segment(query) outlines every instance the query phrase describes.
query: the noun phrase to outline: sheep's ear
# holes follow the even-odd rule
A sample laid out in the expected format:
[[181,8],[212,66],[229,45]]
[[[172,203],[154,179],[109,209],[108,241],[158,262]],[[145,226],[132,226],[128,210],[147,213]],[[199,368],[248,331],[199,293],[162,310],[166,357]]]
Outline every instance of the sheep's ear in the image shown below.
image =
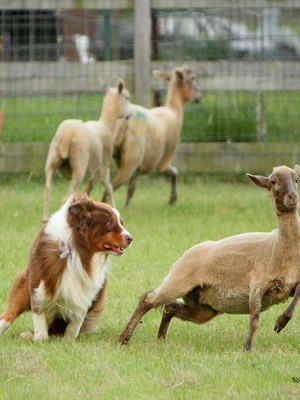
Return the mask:
[[177,81],[180,82],[184,82],[184,74],[178,69],[175,70]]
[[252,175],[248,173],[247,174],[248,178],[252,180],[253,183],[260,187],[266,188],[266,189],[270,190],[271,185],[270,184],[270,179],[267,177],[262,176],[258,175]]
[[294,169],[294,170],[296,173],[299,179],[300,177],[300,166],[296,164],[293,169]]
[[108,91],[109,87],[106,83],[105,84],[101,78],[98,78],[99,84],[100,84],[100,88],[106,92]]
[[122,79],[118,79],[116,86],[117,86],[119,94],[123,91],[124,85],[124,83]]
[[154,69],[153,74],[155,77],[163,79],[169,81],[171,78],[171,74],[170,72],[166,72],[157,70],[155,70]]

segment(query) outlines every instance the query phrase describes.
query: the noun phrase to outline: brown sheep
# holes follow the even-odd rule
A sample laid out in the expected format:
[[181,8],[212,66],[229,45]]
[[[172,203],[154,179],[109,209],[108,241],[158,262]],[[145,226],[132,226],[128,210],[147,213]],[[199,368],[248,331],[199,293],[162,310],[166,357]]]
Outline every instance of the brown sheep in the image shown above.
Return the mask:
[[[176,186],[177,176],[177,169],[171,164],[172,158],[179,142],[184,110],[184,104],[190,100],[200,101],[201,97],[201,93],[196,81],[195,75],[188,66],[182,66],[170,72],[153,71],[154,75],[168,81],[169,85],[166,102],[165,106],[151,108],[147,109],[139,105],[131,104],[131,117],[128,121],[124,120],[118,121],[114,133],[114,156],[118,165],[119,169],[117,174],[112,181],[113,190],[115,190],[125,181],[129,180],[127,196],[125,205],[128,205],[134,191],[137,176],[143,174],[148,174],[154,171],[162,172],[171,177],[172,188],[169,203],[171,204],[175,202],[177,198]],[[107,195],[107,191],[103,196],[102,201],[106,201]]]
[[[173,266],[159,287],[143,294],[134,313],[119,339],[121,344],[127,343],[141,318],[151,309],[158,306],[165,305],[161,323],[158,334],[158,338],[165,338],[170,321],[174,317],[200,324],[207,322],[222,313],[237,314],[250,314],[250,324],[249,333],[244,347],[246,351],[251,348],[253,336],[259,324],[260,312],[265,311],[275,304],[284,302],[291,296],[295,297],[286,311],[276,320],[275,331],[280,332],[292,316],[300,295],[300,225],[298,213],[299,204],[296,183],[300,172],[300,168],[297,164],[293,169],[283,166],[275,168],[269,177],[251,175],[247,176],[258,186],[265,188],[269,191],[275,213],[277,218],[278,228],[268,233],[247,233],[229,237],[218,241],[207,241],[190,248]],[[175,300],[182,297],[183,300]]]

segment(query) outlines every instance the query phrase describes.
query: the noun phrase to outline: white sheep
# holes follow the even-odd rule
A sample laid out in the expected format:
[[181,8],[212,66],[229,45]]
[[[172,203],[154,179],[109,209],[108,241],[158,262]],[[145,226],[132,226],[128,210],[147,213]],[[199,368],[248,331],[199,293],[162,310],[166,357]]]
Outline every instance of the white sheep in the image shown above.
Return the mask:
[[[128,120],[122,120],[118,121],[114,132],[114,155],[119,169],[117,174],[112,181],[113,190],[116,190],[124,182],[129,180],[127,196],[125,205],[128,205],[134,191],[137,176],[143,174],[148,174],[153,171],[156,171],[164,173],[171,177],[172,188],[169,203],[171,204],[175,202],[177,198],[176,188],[177,170],[171,163],[174,154],[180,139],[180,134],[182,125],[184,109],[184,104],[188,101],[193,99],[198,102],[201,98],[201,93],[196,81],[195,76],[189,67],[183,66],[169,72],[153,71],[154,75],[169,81],[169,85],[166,102],[165,106],[151,108],[147,109],[139,105],[131,104],[131,118]],[[106,201],[107,194],[106,192],[101,200]]]
[[104,185],[105,189],[108,194],[108,201],[114,206],[112,191],[109,175],[109,163],[111,159],[113,147],[113,131],[118,118],[128,118],[130,114],[129,105],[129,93],[124,87],[123,81],[119,79],[115,88],[106,87],[106,94],[103,101],[101,114],[99,120],[83,122],[82,120],[70,119],[64,120],[59,126],[51,142],[45,166],[46,182],[44,197],[44,202],[43,223],[48,220],[49,201],[51,192],[53,176],[54,172],[59,168],[63,169],[66,166],[71,169],[72,176],[68,191],[65,200],[73,193],[82,181],[88,169],[90,177],[84,190],[87,194],[91,191],[95,178],[100,178]]
[[[170,321],[174,317],[199,324],[203,324],[221,313],[238,314],[250,314],[250,324],[249,333],[244,347],[246,351],[251,348],[253,336],[259,324],[260,312],[268,309],[275,304],[284,302],[291,296],[295,297],[286,311],[276,320],[275,331],[280,332],[292,316],[300,295],[300,225],[298,213],[297,175],[300,176],[300,168],[297,164],[293,169],[283,166],[275,168],[269,177],[251,175],[247,175],[256,185],[269,190],[279,228],[268,233],[246,233],[230,237],[217,241],[208,241],[197,245],[191,248],[175,263],[162,283],[158,288],[145,293],[141,296],[138,306],[119,339],[120,343],[124,344],[128,342],[136,326],[146,312],[155,307],[165,305],[161,323],[158,334],[158,338],[165,338]],[[182,296],[182,300],[174,301]]]

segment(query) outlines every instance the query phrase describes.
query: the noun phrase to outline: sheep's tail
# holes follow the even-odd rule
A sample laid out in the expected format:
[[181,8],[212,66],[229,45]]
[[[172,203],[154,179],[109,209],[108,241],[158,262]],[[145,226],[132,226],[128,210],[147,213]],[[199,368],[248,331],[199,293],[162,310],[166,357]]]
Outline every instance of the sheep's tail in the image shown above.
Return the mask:
[[68,135],[63,135],[63,136],[60,142],[59,147],[59,152],[62,159],[67,159],[69,154],[69,151],[71,139],[71,135],[67,134]]

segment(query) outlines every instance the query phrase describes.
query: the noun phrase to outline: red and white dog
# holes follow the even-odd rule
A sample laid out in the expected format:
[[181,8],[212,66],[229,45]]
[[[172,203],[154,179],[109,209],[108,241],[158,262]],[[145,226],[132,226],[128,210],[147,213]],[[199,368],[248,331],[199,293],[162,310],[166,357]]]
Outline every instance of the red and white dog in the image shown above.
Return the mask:
[[25,332],[21,334],[21,338],[31,338],[36,341],[46,340],[49,334],[56,333],[63,334],[66,339],[75,339],[81,333],[95,329],[97,320],[104,307],[105,292],[108,268],[107,261],[109,253],[118,256],[123,255],[123,249],[130,246],[132,238],[122,225],[122,220],[118,211],[107,204],[93,201],[85,195],[78,195],[69,199],[50,219],[45,228],[41,230],[32,246],[27,269],[18,274],[15,279],[9,295],[7,308],[0,318],[0,335],[4,333],[17,317],[25,311],[31,309],[33,318],[34,332]]

